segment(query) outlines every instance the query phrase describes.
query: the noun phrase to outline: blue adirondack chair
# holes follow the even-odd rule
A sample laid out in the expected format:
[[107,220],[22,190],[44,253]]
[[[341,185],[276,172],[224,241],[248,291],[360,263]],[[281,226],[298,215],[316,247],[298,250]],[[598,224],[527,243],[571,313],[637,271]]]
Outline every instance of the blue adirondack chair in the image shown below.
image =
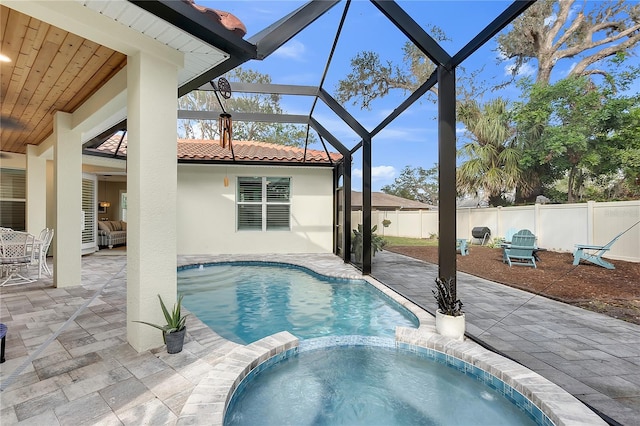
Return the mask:
[[457,252],[459,250],[462,256],[465,256],[469,254],[468,244],[466,239],[456,239],[456,248]]
[[[605,268],[613,270],[616,267],[611,263],[603,259],[602,255],[606,253],[611,247],[626,231],[624,231],[614,237],[611,241],[604,245],[593,245],[577,244],[575,245],[576,249],[574,253],[574,258],[573,265],[578,265],[581,259]],[[594,252],[585,252],[585,250],[592,251]]]
[[505,246],[503,250],[503,261],[507,262],[510,267],[514,265],[525,266],[532,266],[537,269],[534,253],[536,247],[535,236],[528,230],[522,230],[513,235],[510,245]]

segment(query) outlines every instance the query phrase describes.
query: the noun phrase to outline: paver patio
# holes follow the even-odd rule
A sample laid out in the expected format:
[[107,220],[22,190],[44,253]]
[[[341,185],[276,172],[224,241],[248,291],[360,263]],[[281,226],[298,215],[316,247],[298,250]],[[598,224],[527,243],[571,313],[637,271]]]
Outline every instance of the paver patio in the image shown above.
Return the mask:
[[[239,346],[220,337],[194,317],[189,317],[187,339],[183,353],[168,355],[163,347],[137,354],[126,342],[125,308],[126,304],[125,271],[126,256],[92,256],[83,257],[82,287],[54,289],[50,278],[26,285],[2,288],[0,320],[9,325],[5,363],[0,366],[2,384],[0,421],[3,425],[16,424],[52,425],[105,424],[175,424],[188,398],[199,382],[223,360],[225,355]],[[577,397],[621,424],[637,424],[640,412],[640,327],[523,292],[460,273],[459,292],[465,302],[468,330],[471,335],[558,384]],[[408,298],[431,311],[434,305],[429,287],[437,271],[436,266],[384,251],[374,259],[374,276]],[[353,268],[338,261],[331,255],[307,255],[306,260],[345,276],[353,275]],[[179,257],[179,264],[229,259],[225,256]]]

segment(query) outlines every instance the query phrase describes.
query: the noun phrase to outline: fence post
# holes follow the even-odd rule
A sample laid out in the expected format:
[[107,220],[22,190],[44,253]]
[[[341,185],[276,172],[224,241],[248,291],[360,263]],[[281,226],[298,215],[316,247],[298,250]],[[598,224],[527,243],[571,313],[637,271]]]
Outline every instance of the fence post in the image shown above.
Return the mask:
[[540,222],[540,203],[535,203],[534,206],[534,227],[533,232],[537,237],[537,241],[536,241],[538,245],[539,246],[543,245],[543,239],[541,234],[542,228],[539,226]]
[[594,231],[595,227],[594,218],[594,209],[596,202],[594,201],[588,201],[587,204],[587,244],[594,244]]

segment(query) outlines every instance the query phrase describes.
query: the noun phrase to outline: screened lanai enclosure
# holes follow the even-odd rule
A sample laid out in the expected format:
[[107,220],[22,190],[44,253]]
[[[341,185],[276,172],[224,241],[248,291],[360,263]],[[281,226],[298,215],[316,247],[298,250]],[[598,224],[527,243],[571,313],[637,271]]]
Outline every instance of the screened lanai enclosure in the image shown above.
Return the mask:
[[[439,192],[439,277],[456,279],[456,180],[456,70],[473,54],[531,5],[534,1],[516,1],[509,4],[459,49],[454,52],[446,51],[433,33],[435,27],[427,29],[420,24],[425,17],[412,15],[402,2],[372,0],[368,6],[374,8],[432,62],[433,72],[376,124],[366,127],[331,93],[332,87],[326,87],[325,80],[341,43],[354,43],[354,40],[343,40],[345,26],[356,25],[349,19],[352,1],[311,1],[246,39],[211,26],[204,15],[183,2],[165,1],[130,0],[131,2],[197,37],[223,47],[231,57],[178,89],[178,96],[184,96],[193,91],[206,91],[215,93],[219,108],[207,110],[178,110],[178,118],[185,120],[212,120],[220,123],[221,139],[227,138],[233,150],[232,122],[256,122],[296,124],[306,126],[308,143],[310,133],[314,132],[326,152],[337,151],[342,155],[342,160],[334,164],[334,186],[336,190],[334,200],[335,220],[334,251],[347,262],[352,262],[352,231],[358,224],[351,223],[351,193],[354,168],[361,170],[362,188],[362,229],[371,230],[372,154],[375,149],[377,136],[414,104],[423,100],[427,93],[437,91],[437,149]],[[339,10],[339,16],[333,34],[327,34],[324,41],[329,52],[325,63],[316,65],[323,70],[318,85],[263,84],[227,81],[222,75],[242,65],[264,60],[331,10]],[[233,110],[227,107],[225,99],[245,94],[270,94],[311,98],[309,110],[298,114],[274,113],[253,113]],[[355,143],[346,141],[337,136],[323,120],[326,114],[317,114],[320,108],[330,111],[334,117],[355,134]],[[371,232],[362,232],[362,260],[355,263],[365,275],[370,273],[372,260]],[[85,150],[94,148],[117,131],[126,131],[126,121],[120,123],[84,145]],[[456,13],[456,3],[451,2],[451,13]],[[123,155],[116,150],[115,156]]]

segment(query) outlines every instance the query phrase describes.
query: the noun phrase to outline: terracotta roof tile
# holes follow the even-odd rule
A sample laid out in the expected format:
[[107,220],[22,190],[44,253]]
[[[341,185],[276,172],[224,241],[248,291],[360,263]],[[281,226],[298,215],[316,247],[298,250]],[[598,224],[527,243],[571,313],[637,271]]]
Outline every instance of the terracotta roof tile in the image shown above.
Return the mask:
[[242,37],[246,35],[247,31],[245,25],[235,16],[231,13],[199,5],[193,0],[181,0],[184,2],[189,4],[194,8],[205,15],[206,17],[212,21],[220,24],[228,30]]
[[[233,141],[232,144],[234,157],[236,161],[298,163],[302,162],[305,155],[304,148],[288,146],[264,142],[250,141]],[[230,149],[223,149],[219,144],[217,140],[186,140],[178,139],[178,159],[221,160],[228,160],[232,161],[232,153]],[[306,162],[317,163],[329,163],[327,155],[324,151],[318,150],[307,149],[306,154]],[[333,162],[339,161],[342,157],[339,153],[330,153]]]
[[[295,163],[302,163],[304,155],[304,148],[294,147],[271,143],[254,141],[232,141],[233,153],[236,161],[246,162]],[[178,159],[186,161],[190,160],[199,161],[233,161],[231,149],[221,147],[218,140],[204,140],[178,139]],[[87,150],[103,153],[114,154],[120,143],[118,154],[124,156],[127,152],[127,136],[120,145],[122,134],[118,132],[96,148]],[[322,150],[306,149],[306,163],[321,164],[330,164],[326,152]],[[331,159],[334,163],[339,161],[343,158],[340,153],[330,152]]]

